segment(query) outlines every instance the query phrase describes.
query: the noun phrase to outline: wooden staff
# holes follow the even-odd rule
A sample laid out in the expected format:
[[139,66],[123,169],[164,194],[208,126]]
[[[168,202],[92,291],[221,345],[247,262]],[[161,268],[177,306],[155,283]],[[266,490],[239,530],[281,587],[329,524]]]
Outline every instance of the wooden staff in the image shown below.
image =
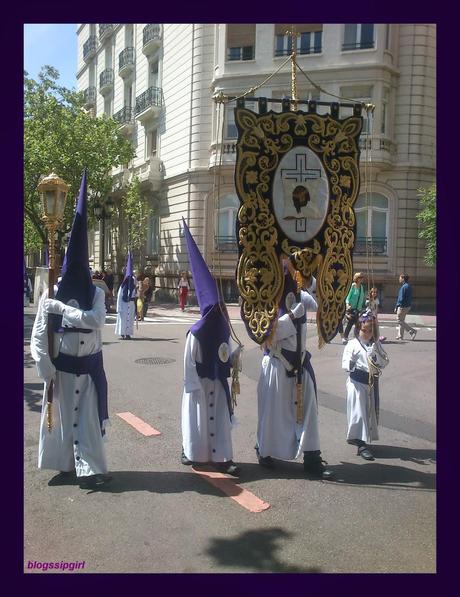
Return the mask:
[[[49,232],[48,245],[49,243],[49,261],[48,284],[48,299],[54,299],[54,287],[56,280],[56,263],[55,240],[56,227],[50,227]],[[51,380],[48,387],[47,396],[47,424],[48,432],[51,433],[53,424],[52,417],[53,387],[54,388],[53,380]],[[52,361],[54,357],[54,332],[52,322],[52,317],[50,321],[50,314],[48,313],[47,333],[48,337],[48,353],[51,360]]]

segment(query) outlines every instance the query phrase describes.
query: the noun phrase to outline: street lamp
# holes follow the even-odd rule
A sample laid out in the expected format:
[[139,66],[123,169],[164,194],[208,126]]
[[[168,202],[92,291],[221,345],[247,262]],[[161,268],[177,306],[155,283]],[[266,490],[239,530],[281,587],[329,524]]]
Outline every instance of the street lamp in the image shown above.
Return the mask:
[[105,267],[104,260],[105,262],[105,220],[110,218],[112,215],[114,207],[114,201],[109,197],[103,202],[96,201],[93,209],[95,218],[100,222],[101,253],[101,268],[104,269]]
[[[54,287],[56,275],[56,254],[55,237],[57,229],[61,226],[64,215],[65,204],[69,187],[61,178],[54,173],[53,173],[41,179],[37,188],[41,196],[41,201],[43,212],[42,218],[48,234],[48,246],[49,264],[48,287],[48,298],[54,298]],[[53,385],[51,382],[48,387],[47,408],[47,419],[48,431],[51,432],[52,426],[52,413]],[[53,358],[53,334],[52,325],[48,325],[48,352],[51,359]]]
[[37,188],[40,194],[43,213],[42,217],[46,229],[48,233],[48,244],[49,266],[50,277],[53,277],[49,281],[49,296],[52,298],[54,287],[56,269],[56,255],[55,236],[56,232],[61,226],[64,215],[65,204],[69,188],[71,188],[61,178],[54,173],[42,178]]

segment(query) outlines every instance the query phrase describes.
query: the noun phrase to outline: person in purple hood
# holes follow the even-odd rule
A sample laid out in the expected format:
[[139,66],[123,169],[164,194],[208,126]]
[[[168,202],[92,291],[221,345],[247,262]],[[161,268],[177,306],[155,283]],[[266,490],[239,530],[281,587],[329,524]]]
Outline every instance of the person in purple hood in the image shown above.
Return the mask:
[[182,449],[181,462],[185,465],[201,463],[211,463],[220,471],[237,477],[240,471],[233,461],[233,454],[231,432],[233,421],[233,408],[228,381],[232,366],[236,364],[240,354],[240,347],[233,348],[225,305],[219,296],[216,283],[209,270],[184,220],[184,228],[195,289],[202,317],[190,330],[187,335],[184,356],[184,387],[182,399]]
[[[103,485],[112,479],[107,474],[107,467],[103,438],[108,420],[107,399],[107,382],[103,366],[101,330],[105,322],[104,292],[92,283],[88,262],[88,249],[86,211],[86,170],[83,175],[76,212],[55,299],[48,298],[48,291],[44,292],[40,301],[31,336],[31,354],[36,363],[38,374],[44,381],[44,394],[40,426],[38,468],[60,471],[59,476],[64,483],[77,477],[82,487]],[[48,326],[53,326],[53,349],[51,355],[48,343]],[[53,383],[52,411],[47,401],[48,389]],[[48,430],[48,412],[52,413],[52,426]]]

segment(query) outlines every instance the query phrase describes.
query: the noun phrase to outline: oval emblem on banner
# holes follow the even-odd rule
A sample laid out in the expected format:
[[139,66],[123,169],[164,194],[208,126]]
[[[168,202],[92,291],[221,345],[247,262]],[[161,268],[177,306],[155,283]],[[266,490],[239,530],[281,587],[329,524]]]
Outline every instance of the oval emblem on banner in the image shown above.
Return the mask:
[[224,363],[228,361],[229,359],[229,346],[227,343],[223,342],[219,347],[218,352],[219,359]]
[[79,308],[79,304],[77,300],[75,299],[70,299],[67,303],[68,306],[76,308]]
[[275,174],[273,190],[273,209],[278,224],[286,236],[291,240],[297,243],[305,243],[315,237],[323,225],[329,207],[329,185],[324,167],[315,153],[308,148],[299,146],[292,149],[282,158]]

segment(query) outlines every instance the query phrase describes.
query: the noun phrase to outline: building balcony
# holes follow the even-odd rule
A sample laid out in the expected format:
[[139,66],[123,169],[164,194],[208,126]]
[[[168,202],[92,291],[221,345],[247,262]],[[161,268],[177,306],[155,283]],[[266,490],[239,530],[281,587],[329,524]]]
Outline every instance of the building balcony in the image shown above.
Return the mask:
[[131,134],[133,130],[135,125],[134,118],[134,112],[132,106],[126,106],[117,112],[113,115],[113,119],[119,123],[120,131],[127,134]]
[[164,169],[162,160],[155,156],[150,156],[149,160],[139,168],[136,172],[139,178],[141,185],[146,186],[152,191],[156,191],[160,190],[163,177]]
[[151,55],[161,44],[161,26],[158,24],[147,24],[143,30],[143,43],[142,52],[147,56]]
[[393,163],[394,157],[396,154],[396,144],[388,138],[383,136],[369,136],[365,134],[359,138],[359,147],[361,152],[360,157],[360,161],[361,163],[365,162],[374,167],[380,169],[391,166]]
[[86,63],[93,58],[96,54],[97,46],[97,35],[91,35],[88,39],[83,46],[83,59]]
[[87,108],[96,106],[97,91],[95,86],[90,86],[84,90],[84,97],[85,107]]
[[214,242],[215,250],[219,251],[222,253],[234,253],[238,252],[238,245],[237,241],[236,236],[227,236],[219,235],[214,237]]
[[387,237],[357,237],[354,248],[354,255],[365,255],[370,254],[374,256],[387,256]]
[[123,78],[129,76],[133,72],[135,63],[135,48],[131,47],[126,47],[119,55],[119,70],[118,74]]
[[150,87],[143,93],[136,98],[135,109],[135,117],[141,122],[158,117],[162,109],[163,103],[163,93],[161,88],[154,87]]
[[113,90],[114,78],[114,73],[112,68],[108,68],[100,73],[99,84],[99,90],[102,95],[106,95]]
[[220,165],[229,165],[234,166],[236,159],[236,140],[226,140],[222,143],[212,143],[210,150],[211,153],[209,161],[209,168],[216,167]]
[[114,24],[99,24],[99,39],[101,43],[105,41],[111,37],[114,32],[114,28],[115,28]]

